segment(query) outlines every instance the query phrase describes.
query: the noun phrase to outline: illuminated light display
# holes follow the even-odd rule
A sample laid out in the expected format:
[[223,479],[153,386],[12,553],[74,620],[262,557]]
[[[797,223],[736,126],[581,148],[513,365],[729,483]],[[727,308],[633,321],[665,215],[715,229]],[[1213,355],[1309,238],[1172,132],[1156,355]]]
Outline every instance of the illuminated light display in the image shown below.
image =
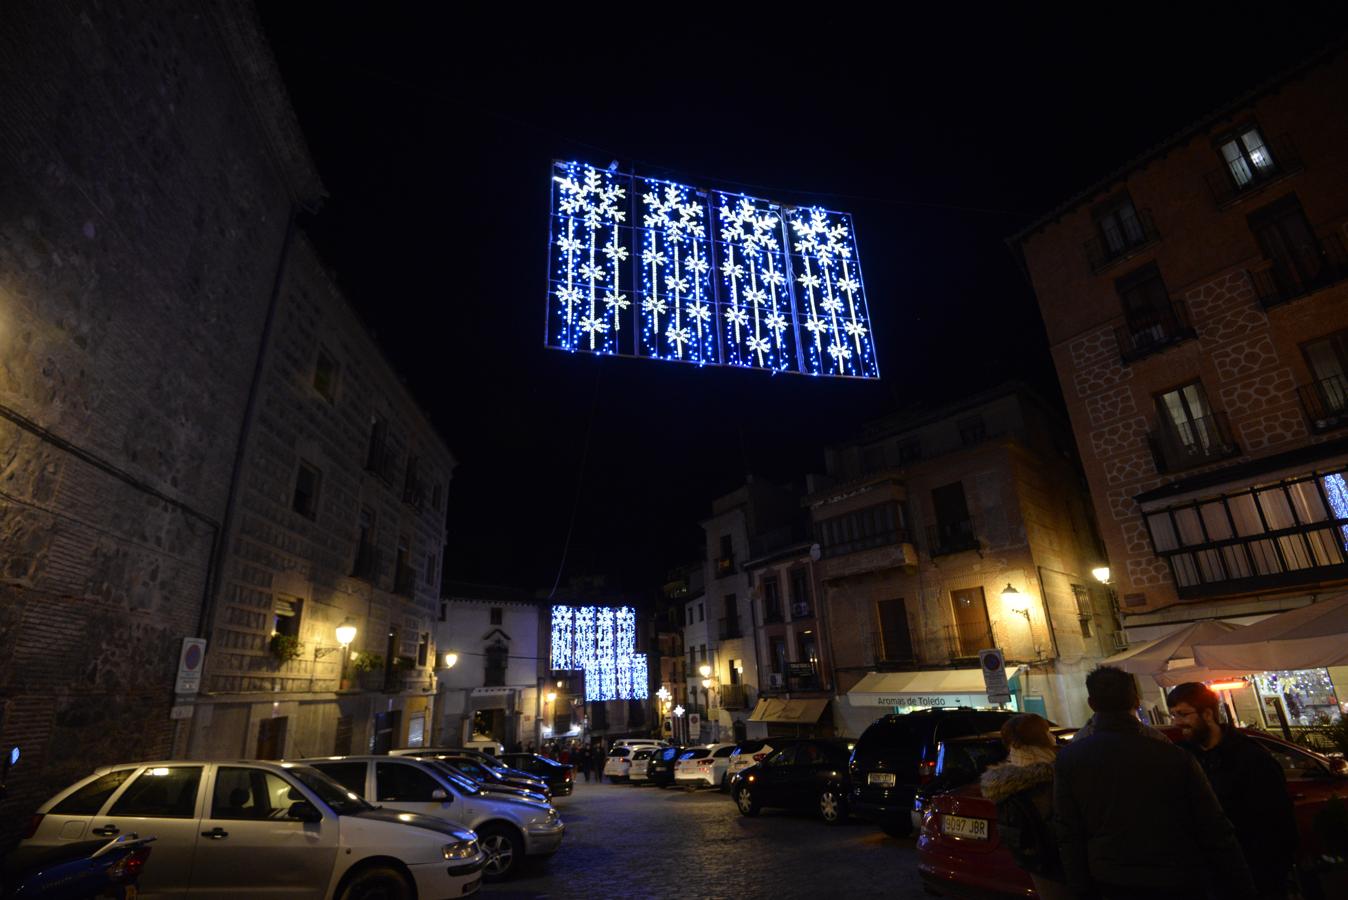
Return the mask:
[[[1327,499],[1335,517],[1341,520],[1348,519],[1348,485],[1342,473],[1333,473],[1321,477]],[[1341,526],[1340,530],[1344,548],[1348,551],[1348,526]]]
[[648,695],[648,663],[645,655],[636,652],[635,611],[629,607],[572,607],[559,605],[552,608],[551,658],[553,670],[582,670],[585,676],[585,697],[587,701],[603,701],[617,699],[646,699]]
[[818,208],[793,208],[741,194],[699,189],[678,183],[570,162],[554,163],[546,345],[571,352],[628,356],[828,377],[879,378],[879,372],[851,216]]

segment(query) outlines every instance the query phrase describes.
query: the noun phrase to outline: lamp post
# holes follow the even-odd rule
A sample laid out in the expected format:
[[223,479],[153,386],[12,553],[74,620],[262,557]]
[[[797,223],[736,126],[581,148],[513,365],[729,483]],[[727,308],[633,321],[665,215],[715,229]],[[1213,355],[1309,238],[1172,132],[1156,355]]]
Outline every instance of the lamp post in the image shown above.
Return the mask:
[[681,705],[676,705],[673,709],[673,713],[676,723],[675,731],[678,738],[683,738],[682,720],[685,713],[685,708]]
[[341,624],[336,627],[335,636],[340,646],[341,652],[339,679],[339,690],[346,684],[346,667],[348,658],[350,654],[349,649],[358,634],[358,630],[351,617],[346,617]]
[[1011,612],[1021,616],[1026,620],[1032,647],[1037,656],[1042,656],[1042,652],[1036,643],[1033,623],[1028,601],[1028,597],[1017,590],[1008,582],[1006,588],[1000,593],[1004,606]]

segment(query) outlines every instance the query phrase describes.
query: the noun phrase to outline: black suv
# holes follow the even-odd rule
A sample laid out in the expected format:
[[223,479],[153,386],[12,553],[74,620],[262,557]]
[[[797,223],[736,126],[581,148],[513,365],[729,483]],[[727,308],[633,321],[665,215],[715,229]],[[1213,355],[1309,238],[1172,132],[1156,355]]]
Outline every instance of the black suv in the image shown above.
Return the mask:
[[999,710],[979,710],[962,707],[926,709],[900,715],[886,715],[868,727],[858,740],[850,761],[851,792],[849,807],[853,815],[879,824],[888,833],[903,837],[911,832],[911,812],[915,793],[934,776],[940,742],[963,736],[997,731],[1014,712]]

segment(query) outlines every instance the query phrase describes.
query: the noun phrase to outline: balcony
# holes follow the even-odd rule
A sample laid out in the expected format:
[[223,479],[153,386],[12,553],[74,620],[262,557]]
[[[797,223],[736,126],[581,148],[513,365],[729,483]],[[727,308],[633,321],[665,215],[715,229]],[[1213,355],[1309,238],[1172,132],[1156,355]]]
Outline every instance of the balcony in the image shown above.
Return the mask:
[[414,470],[409,470],[404,484],[403,501],[419,512],[423,510],[427,493],[424,484],[416,474]]
[[1144,317],[1139,316],[1116,328],[1115,332],[1122,362],[1128,364],[1159,352],[1171,346],[1196,337],[1196,333],[1189,322],[1187,314],[1182,304],[1171,304],[1166,309],[1156,310]]
[[1299,153],[1288,135],[1283,135],[1274,140],[1268,140],[1266,144],[1268,164],[1251,169],[1247,164],[1241,165],[1237,171],[1226,165],[1207,174],[1206,179],[1218,208],[1224,208],[1265,187],[1301,170],[1303,166]]
[[727,710],[741,710],[749,708],[749,699],[747,686],[743,685],[726,684],[721,686],[719,693],[720,707]]
[[1329,519],[1262,533],[1160,551],[1170,566],[1179,598],[1187,600],[1251,592],[1314,588],[1348,580],[1348,552],[1343,548],[1348,519]]
[[793,691],[818,691],[823,689],[821,679],[818,672],[812,670],[809,674],[788,672],[786,681],[788,690]]
[[[1310,294],[1348,278],[1348,255],[1338,234],[1331,233],[1321,236],[1314,246],[1303,247],[1305,259],[1298,258],[1301,265],[1292,265],[1283,260],[1266,260],[1248,273],[1262,308],[1267,310]],[[1302,266],[1316,266],[1314,271],[1301,271]]]
[[951,660],[977,658],[980,650],[992,649],[997,646],[990,628],[984,625],[972,626],[944,625],[946,651]]
[[743,636],[738,617],[722,617],[719,621],[719,627],[718,632],[720,640],[729,640],[741,638]]
[[1207,416],[1188,420],[1179,424],[1167,420],[1158,428],[1148,433],[1148,439],[1158,472],[1165,474],[1177,472],[1221,461],[1239,455],[1239,449],[1232,437],[1226,415],[1220,412],[1213,412]]
[[1298,392],[1312,431],[1318,435],[1338,428],[1348,426],[1348,379],[1340,375],[1336,375],[1304,385],[1298,386]]
[[380,561],[379,552],[373,545],[362,543],[358,547],[352,571],[352,577],[358,578],[373,583],[379,574]]
[[1115,262],[1130,256],[1135,252],[1156,242],[1160,238],[1149,210],[1138,210],[1132,227],[1120,232],[1115,232],[1112,239],[1107,239],[1102,233],[1083,243],[1083,248],[1093,273],[1098,273]]
[[968,551],[979,551],[981,546],[974,532],[973,522],[967,519],[958,522],[933,525],[927,527],[927,540],[928,552],[933,558]]

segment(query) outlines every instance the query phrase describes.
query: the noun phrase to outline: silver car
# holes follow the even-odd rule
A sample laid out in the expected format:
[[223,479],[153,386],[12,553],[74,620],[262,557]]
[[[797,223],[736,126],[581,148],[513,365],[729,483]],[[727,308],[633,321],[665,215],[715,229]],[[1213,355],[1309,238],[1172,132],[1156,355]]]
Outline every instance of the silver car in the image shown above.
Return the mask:
[[259,895],[300,900],[359,900],[363,898],[459,897],[477,890],[487,858],[473,833],[436,818],[375,808],[308,766],[251,761],[222,762],[166,761],[102,767],[40,806],[27,846],[52,846],[134,832],[155,838],[152,856],[138,879],[144,897],[232,898]]
[[300,760],[302,764],[314,767],[354,793],[382,805],[439,818],[476,832],[487,859],[484,874],[490,880],[498,880],[513,873],[524,856],[541,857],[553,854],[560,848],[565,828],[556,810],[547,803],[484,792],[475,782],[434,761],[404,756],[350,756],[346,757]]

